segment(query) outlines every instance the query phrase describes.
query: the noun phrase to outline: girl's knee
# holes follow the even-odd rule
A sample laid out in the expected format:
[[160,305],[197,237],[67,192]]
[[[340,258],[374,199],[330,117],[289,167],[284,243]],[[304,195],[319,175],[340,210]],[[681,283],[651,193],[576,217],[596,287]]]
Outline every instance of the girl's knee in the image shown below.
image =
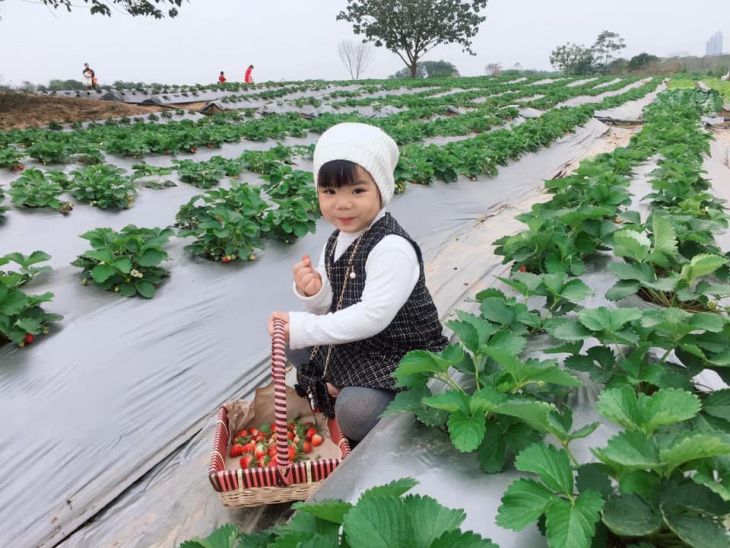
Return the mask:
[[335,403],[335,413],[339,424],[345,436],[352,440],[361,441],[379,421],[380,415],[394,397],[394,393],[389,391],[360,387],[346,387],[341,389]]

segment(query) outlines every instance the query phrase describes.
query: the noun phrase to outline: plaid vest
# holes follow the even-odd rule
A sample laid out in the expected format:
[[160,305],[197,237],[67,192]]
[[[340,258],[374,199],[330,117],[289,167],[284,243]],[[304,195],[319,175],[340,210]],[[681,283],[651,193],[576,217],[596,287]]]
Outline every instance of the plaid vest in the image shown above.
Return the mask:
[[[395,379],[390,376],[404,355],[410,351],[419,349],[438,352],[447,344],[434,302],[425,284],[424,266],[420,248],[394,219],[387,213],[363,235],[353,260],[352,266],[355,277],[348,278],[341,308],[343,309],[359,302],[366,283],[365,265],[370,252],[385,236],[392,234],[398,235],[409,241],[416,252],[419,264],[419,278],[409,298],[388,326],[371,338],[344,344],[333,345],[325,379],[336,387],[357,386],[395,390]],[[339,231],[335,231],[328,240],[325,251],[325,263],[333,294],[330,312],[335,312],[343,286],[348,265],[356,244],[352,243],[336,262],[333,257]],[[321,345],[312,358],[318,369],[323,371],[329,347]]]

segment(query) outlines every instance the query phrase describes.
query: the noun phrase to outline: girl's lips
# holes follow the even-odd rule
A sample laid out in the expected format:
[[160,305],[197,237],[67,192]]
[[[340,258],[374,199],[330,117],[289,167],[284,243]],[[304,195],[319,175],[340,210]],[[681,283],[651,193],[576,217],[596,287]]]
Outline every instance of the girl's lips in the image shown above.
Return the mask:
[[344,224],[348,224],[355,218],[341,218],[338,220]]

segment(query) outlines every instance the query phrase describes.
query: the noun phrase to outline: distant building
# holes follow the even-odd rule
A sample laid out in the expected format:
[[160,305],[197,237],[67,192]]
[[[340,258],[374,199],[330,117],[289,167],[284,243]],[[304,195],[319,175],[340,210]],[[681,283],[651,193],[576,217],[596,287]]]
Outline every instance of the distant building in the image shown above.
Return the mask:
[[666,55],[665,57],[670,58],[687,57],[691,56],[691,52],[689,51],[674,51],[676,52],[671,52]]
[[723,49],[723,36],[721,32],[718,32],[710,38],[706,44],[706,56],[713,56],[722,55]]

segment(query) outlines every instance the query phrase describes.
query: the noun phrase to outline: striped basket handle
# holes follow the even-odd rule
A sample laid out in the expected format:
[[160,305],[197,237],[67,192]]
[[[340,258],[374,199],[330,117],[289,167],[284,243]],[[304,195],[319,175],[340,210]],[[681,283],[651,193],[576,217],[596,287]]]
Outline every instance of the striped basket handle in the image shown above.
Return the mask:
[[272,337],[272,377],[274,384],[274,404],[275,416],[278,471],[283,482],[287,485],[292,484],[291,465],[289,458],[287,435],[287,418],[285,372],[285,348],[284,321],[276,317],[273,321],[274,333]]

